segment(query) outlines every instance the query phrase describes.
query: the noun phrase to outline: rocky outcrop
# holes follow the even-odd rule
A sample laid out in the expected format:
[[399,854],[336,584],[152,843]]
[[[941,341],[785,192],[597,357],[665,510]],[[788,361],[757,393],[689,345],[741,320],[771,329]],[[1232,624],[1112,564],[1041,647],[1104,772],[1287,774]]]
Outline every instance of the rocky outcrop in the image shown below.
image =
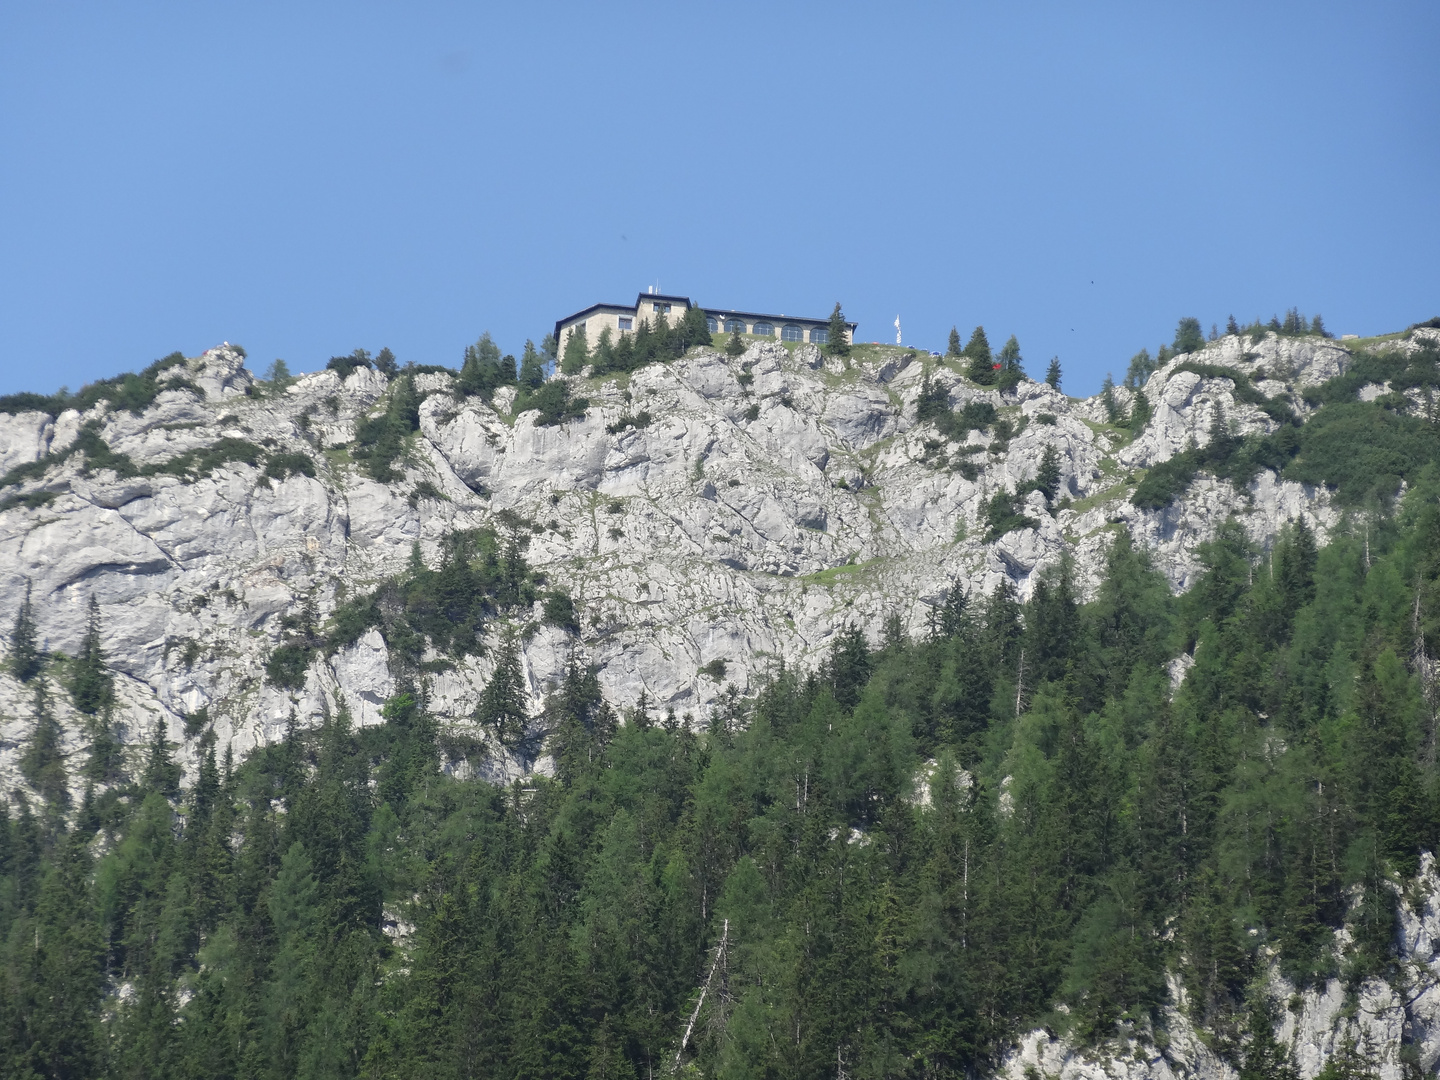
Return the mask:
[[[1336,1056],[1347,1055],[1361,1068],[1350,1075],[1369,1075],[1388,1080],[1435,1074],[1440,1064],[1440,879],[1433,856],[1426,853],[1416,880],[1394,886],[1399,899],[1398,974],[1391,982],[1372,977],[1351,988],[1336,978],[1300,991],[1272,969],[1265,988],[1279,1017],[1271,1034],[1288,1053],[1302,1080],[1313,1080]],[[1128,1040],[1078,1051],[1070,1042],[1039,1028],[1022,1037],[1000,1071],[1007,1080],[1025,1080],[1034,1074],[1064,1080],[1233,1080],[1237,1075],[1236,1064],[1217,1053],[1211,1040],[1187,1016],[1184,986],[1172,978],[1169,1004],[1163,1011],[1164,1039],[1148,1026],[1137,1026]],[[1335,937],[1336,954],[1342,954],[1350,935],[1344,928]]]
[[[433,566],[454,530],[490,526],[524,534],[527,561],[574,598],[579,632],[544,625],[541,606],[511,616],[535,717],[573,660],[595,665],[605,697],[622,708],[642,699],[699,723],[729,683],[746,692],[776,664],[813,665],[847,623],[873,633],[890,613],[916,633],[952,588],[987,591],[1007,579],[1026,597],[1040,572],[1070,552],[1083,588],[1094,588],[1117,528],[1148,549],[1177,591],[1195,579],[1198,547],[1232,516],[1263,546],[1302,513],[1322,536],[1339,520],[1325,493],[1261,471],[1244,491],[1203,473],[1171,507],[1145,511],[1128,501],[1142,473],[1224,428],[1235,434],[1273,432],[1278,402],[1304,416],[1303,389],[1345,371],[1351,354],[1337,342],[1269,336],[1257,342],[1230,336],[1170,362],[1137,391],[1116,390],[1124,409],[1143,393],[1153,417],[1137,438],[1108,424],[1099,398],[1078,400],[1029,381],[1006,393],[974,386],[948,365],[900,348],[862,347],[850,361],[767,342],[734,359],[709,348],[620,377],[578,380],[590,407],[583,418],[547,426],[536,411],[513,413],[514,389],[501,390],[490,404],[458,394],[443,371],[416,375],[420,419],[393,483],[370,480],[350,456],[359,421],[383,408],[391,385],[374,370],[307,375],[283,390],[255,382],[239,351],[225,345],[186,362],[146,409],[0,413],[0,605],[14,613],[31,587],[42,646],[57,654],[77,651],[92,598],[98,601],[108,662],[116,676],[115,729],[135,758],[159,725],[193,769],[197,713],[237,755],[343,707],[361,724],[374,724],[397,687],[384,634],[373,628],[331,656],[316,654],[298,691],[267,685],[264,665],[281,638],[283,620],[309,603],[322,621],[344,599],[402,570],[414,551]],[[1286,1008],[1276,1032],[1307,1080],[1348,1040],[1365,1047],[1385,1080],[1399,1080],[1403,1059],[1430,1073],[1440,1061],[1440,877],[1431,859],[1402,895],[1403,979],[1346,992],[1338,983],[1297,992],[1272,975],[1272,996]],[[1138,1029],[1127,1045],[1083,1053],[1040,1030],[1025,1036],[1005,1066],[1007,1076],[1229,1078],[1234,1070],[1189,1023],[1177,982],[1162,1041]],[[485,740],[470,718],[494,666],[489,649],[426,675],[428,702],[450,735]],[[985,507],[992,494],[1029,484],[1047,447],[1057,450],[1062,480],[1056,506],[1030,491],[1022,508],[1034,524],[988,540]],[[22,785],[18,764],[34,720],[34,690],[0,672],[0,789]],[[957,408],[983,401],[1000,420],[952,442],[915,414],[926,378]],[[504,782],[548,763],[516,759],[490,741],[491,752],[449,763],[456,771]],[[88,720],[52,694],[64,752],[83,759]],[[123,459],[70,452],[90,432]],[[301,454],[305,469],[264,469],[265,458]],[[1184,656],[1170,666],[1177,685],[1188,666]]]
[[[812,665],[847,622],[872,632],[893,612],[914,632],[950,588],[988,590],[1007,577],[1027,596],[1037,573],[1071,551],[1084,587],[1094,587],[1112,531],[1126,527],[1180,590],[1194,578],[1196,547],[1233,514],[1261,545],[1302,512],[1323,533],[1336,520],[1324,494],[1262,472],[1245,492],[1202,474],[1183,500],[1162,511],[1143,511],[1127,501],[1139,472],[1208,437],[1218,412],[1233,431],[1270,431],[1277,422],[1235,391],[1241,379],[1304,412],[1301,389],[1344,370],[1350,353],[1332,341],[1270,337],[1257,343],[1231,336],[1169,363],[1144,386],[1154,419],[1138,439],[1105,424],[1099,399],[1076,400],[1029,381],[1008,393],[974,386],[948,365],[903,349],[867,346],[846,360],[766,342],[733,359],[713,349],[574,387],[591,402],[583,419],[545,426],[535,410],[512,416],[513,388],[488,403],[458,395],[443,371],[417,375],[421,418],[398,482],[369,480],[348,457],[359,419],[383,407],[389,382],[372,369],[306,375],[282,391],[253,380],[239,351],[224,345],[165,373],[175,381],[146,408],[0,414],[0,466],[51,465],[0,491],[0,602],[13,612],[31,582],[44,646],[73,654],[82,635],[90,597],[99,600],[109,661],[127,686],[127,729],[142,740],[157,721],[180,743],[183,717],[205,707],[219,737],[238,753],[278,737],[293,710],[304,725],[345,703],[360,723],[375,723],[393,684],[379,632],[312,664],[301,692],[268,687],[262,673],[287,614],[309,599],[323,619],[343,593],[367,589],[403,566],[415,544],[432,563],[447,533],[502,521],[526,523],[527,560],[574,596],[580,633],[542,630],[533,612],[522,656],[536,712],[572,657],[597,665],[603,691],[617,707],[645,699],[700,721],[728,682],[745,691],[774,664]],[[1030,492],[1023,512],[1036,524],[986,542],[985,504],[993,493],[1030,482],[1047,445],[1060,452],[1062,508],[1051,514],[1042,495]],[[1004,422],[949,444],[914,408],[927,373],[955,406],[988,401]],[[175,461],[225,440],[307,457],[314,470],[272,476],[238,459],[178,470]],[[431,680],[432,707],[463,728],[490,670],[484,657]],[[0,784],[12,784],[29,692],[0,675]],[[115,471],[67,450],[87,425],[134,467]]]

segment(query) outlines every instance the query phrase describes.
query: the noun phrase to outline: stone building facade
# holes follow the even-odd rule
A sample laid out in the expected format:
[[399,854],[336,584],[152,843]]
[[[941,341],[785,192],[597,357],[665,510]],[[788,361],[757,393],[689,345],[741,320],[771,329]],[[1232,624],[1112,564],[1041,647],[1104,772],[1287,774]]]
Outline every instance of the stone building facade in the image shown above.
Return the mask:
[[[633,332],[642,319],[654,323],[662,313],[672,326],[694,305],[689,298],[649,291],[639,294],[634,305],[597,303],[556,322],[554,333],[561,356],[569,336],[577,328],[583,328],[588,343],[592,346],[605,329],[609,329],[613,338],[622,333]],[[717,335],[738,331],[743,334],[796,342],[827,343],[829,318],[812,318],[732,310],[705,308],[707,325],[711,333]],[[853,344],[858,323],[849,322],[847,326],[847,339]]]

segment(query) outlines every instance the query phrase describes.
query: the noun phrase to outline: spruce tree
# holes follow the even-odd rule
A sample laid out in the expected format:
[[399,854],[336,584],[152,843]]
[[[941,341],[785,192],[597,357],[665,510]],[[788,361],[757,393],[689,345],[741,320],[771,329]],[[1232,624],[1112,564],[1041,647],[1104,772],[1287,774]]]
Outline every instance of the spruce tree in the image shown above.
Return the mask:
[[1180,354],[1199,352],[1204,348],[1204,336],[1199,320],[1192,317],[1186,317],[1179,320],[1173,346],[1175,353]]
[[965,348],[964,354],[968,359],[968,375],[971,380],[982,385],[993,385],[997,379],[994,359],[983,326],[977,326]]
[[579,375],[590,359],[585,327],[581,324],[572,328],[567,338],[560,364],[560,371],[566,375]]
[[1102,386],[1101,400],[1106,413],[1108,422],[1112,424],[1122,424],[1126,421],[1114,391],[1115,384],[1111,375],[1108,371]]
[[37,630],[33,615],[32,598],[32,583],[27,580],[25,596],[12,631],[9,664],[11,674],[22,683],[28,682],[41,672],[44,660],[37,645]]
[[1020,349],[1017,337],[1012,334],[1002,347],[997,359],[1000,365],[997,381],[1003,391],[1016,387],[1025,377]]
[[33,703],[34,727],[19,764],[21,773],[34,789],[42,795],[53,813],[58,813],[69,805],[67,776],[61,743],[62,735],[60,726],[51,709],[44,678],[35,683]]
[[391,379],[399,371],[399,366],[393,352],[387,347],[383,347],[376,356],[374,361],[376,370]]
[[457,384],[462,393],[480,397],[484,400],[489,401],[495,389],[504,383],[501,372],[502,362],[499,348],[487,330],[474,345],[465,347],[463,362]]
[[705,311],[697,307],[689,307],[686,311],[678,328],[681,335],[682,351],[695,346],[712,344],[712,336],[709,330]]
[[1133,395],[1131,411],[1128,423],[1132,431],[1137,434],[1147,426],[1152,416],[1152,409],[1148,398],[1142,389],[1136,389]]
[[170,744],[167,739],[167,723],[163,716],[156,720],[148,751],[142,782],[145,787],[170,799],[178,795],[182,769],[172,760]]
[[1046,443],[1033,484],[1034,488],[1044,495],[1048,503],[1053,504],[1058,494],[1061,478],[1060,465],[1058,451],[1053,443]]
[[499,645],[494,672],[482,693],[474,715],[476,721],[481,727],[494,732],[501,744],[512,750],[519,745],[524,736],[529,717],[528,694],[519,654],[519,647],[513,632],[507,632]]
[[286,361],[278,358],[272,362],[268,369],[265,378],[272,391],[282,391],[295,381]]
[[740,330],[737,329],[732,331],[728,340],[725,352],[732,357],[738,357],[744,353],[746,346]]
[[1228,316],[1226,330],[1226,334],[1237,336],[1242,332],[1233,314]]
[[1055,356],[1049,363],[1045,380],[1046,384],[1054,389],[1059,390],[1061,386],[1062,371],[1058,356]]
[[841,304],[837,301],[829,318],[827,333],[826,351],[832,355],[845,356],[850,353],[850,346],[846,321],[842,311]]
[[99,784],[108,784],[116,782],[122,778],[123,759],[123,748],[116,734],[112,714],[112,707],[108,706],[99,714],[87,720],[86,729],[89,739],[88,755],[83,773],[87,780]]
[[545,367],[543,358],[535,346],[532,340],[527,339],[523,352],[518,375],[518,383],[522,391],[533,391],[539,388],[545,381]]
[[76,709],[92,717],[111,704],[114,699],[113,677],[107,669],[100,634],[98,600],[91,594],[88,626],[75,662],[71,686],[71,696]]
[[1156,365],[1147,349],[1142,348],[1129,362],[1123,384],[1128,389],[1134,390],[1144,385],[1150,376],[1156,369]]
[[946,357],[957,359],[962,356],[963,352],[957,327],[952,326],[949,336]]

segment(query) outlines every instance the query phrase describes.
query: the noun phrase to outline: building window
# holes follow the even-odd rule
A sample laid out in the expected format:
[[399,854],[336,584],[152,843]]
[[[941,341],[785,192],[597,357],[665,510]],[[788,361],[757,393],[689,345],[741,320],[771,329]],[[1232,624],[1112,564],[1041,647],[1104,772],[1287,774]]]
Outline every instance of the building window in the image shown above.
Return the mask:
[[618,329],[621,331],[629,331],[633,329],[633,318],[628,316],[618,316]]
[[752,329],[752,334],[760,336],[774,337],[774,325],[767,322],[757,322]]
[[799,342],[803,341],[803,331],[801,327],[795,324],[786,324],[781,331],[781,337],[782,341],[793,342]]
[[713,334],[718,332],[719,328],[718,320],[713,316],[706,316],[707,331]]
[[815,344],[826,344],[828,341],[828,329],[821,327],[812,327],[810,333],[810,341]]
[[652,302],[652,310],[658,314],[669,314],[671,310],[671,303]]
[[724,330],[728,333],[745,333],[745,328],[744,321],[736,318],[726,318],[724,325]]

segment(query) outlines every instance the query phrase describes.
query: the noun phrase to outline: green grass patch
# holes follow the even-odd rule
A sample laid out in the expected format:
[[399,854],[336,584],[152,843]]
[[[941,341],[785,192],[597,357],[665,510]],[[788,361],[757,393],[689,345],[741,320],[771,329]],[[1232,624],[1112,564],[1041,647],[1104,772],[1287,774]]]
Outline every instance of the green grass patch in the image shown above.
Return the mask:
[[860,563],[850,562],[840,566],[829,568],[807,575],[802,576],[800,580],[807,585],[811,584],[829,587],[841,582],[874,566],[883,560],[877,559],[871,559]]

